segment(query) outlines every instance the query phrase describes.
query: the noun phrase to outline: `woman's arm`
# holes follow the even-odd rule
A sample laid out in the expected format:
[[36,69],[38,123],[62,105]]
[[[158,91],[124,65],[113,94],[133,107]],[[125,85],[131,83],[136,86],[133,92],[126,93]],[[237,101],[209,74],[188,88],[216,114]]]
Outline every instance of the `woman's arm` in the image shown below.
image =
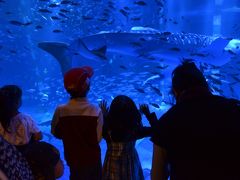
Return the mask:
[[3,171],[0,169],[0,180],[8,180],[8,179]]
[[168,179],[167,162],[167,154],[165,149],[158,146],[154,144],[153,150],[152,163],[151,176],[151,180],[166,180]]
[[58,178],[62,176],[64,172],[64,165],[62,160],[60,158],[56,165],[54,169],[54,173],[56,178]]

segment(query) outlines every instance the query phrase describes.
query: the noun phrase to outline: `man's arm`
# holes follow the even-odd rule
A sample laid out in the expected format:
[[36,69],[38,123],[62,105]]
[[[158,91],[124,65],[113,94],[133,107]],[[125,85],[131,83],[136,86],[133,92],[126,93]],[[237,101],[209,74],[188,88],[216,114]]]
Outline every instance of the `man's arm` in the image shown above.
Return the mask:
[[166,180],[168,179],[167,164],[167,154],[165,149],[160,147],[154,144],[153,150],[152,165],[151,176],[151,180]]
[[61,139],[61,136],[59,135],[57,126],[59,122],[59,108],[56,108],[56,109],[53,116],[51,124],[51,132],[56,138]]
[[100,142],[102,138],[102,133],[103,123],[104,119],[103,121],[103,115],[101,110],[98,117],[97,126],[97,136],[98,142]]

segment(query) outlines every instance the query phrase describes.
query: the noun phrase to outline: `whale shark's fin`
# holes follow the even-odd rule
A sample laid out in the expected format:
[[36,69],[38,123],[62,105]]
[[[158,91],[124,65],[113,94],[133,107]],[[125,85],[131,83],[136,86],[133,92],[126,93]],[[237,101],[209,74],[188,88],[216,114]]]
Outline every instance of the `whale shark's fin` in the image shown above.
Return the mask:
[[224,51],[224,49],[228,44],[230,40],[231,39],[218,38],[214,40],[208,48],[207,46],[207,51],[208,51],[212,54],[216,55],[217,56],[221,56]]
[[96,49],[90,50],[84,42],[80,39],[79,38],[76,45],[79,46],[76,48],[82,47],[82,50],[85,50],[90,53],[100,58],[101,59],[107,60],[105,59],[107,59],[106,54],[107,47],[106,45],[102,46],[101,47]]
[[91,50],[91,52],[100,57],[100,58],[107,59],[106,54],[107,46],[105,45],[97,49]]
[[39,44],[38,42],[38,47],[46,51],[56,58],[59,63],[61,67],[62,74],[63,74],[68,70],[70,69],[72,65],[71,59],[72,58],[68,56],[70,55],[66,55],[66,51],[68,50],[69,45],[65,43],[59,42],[40,42]]

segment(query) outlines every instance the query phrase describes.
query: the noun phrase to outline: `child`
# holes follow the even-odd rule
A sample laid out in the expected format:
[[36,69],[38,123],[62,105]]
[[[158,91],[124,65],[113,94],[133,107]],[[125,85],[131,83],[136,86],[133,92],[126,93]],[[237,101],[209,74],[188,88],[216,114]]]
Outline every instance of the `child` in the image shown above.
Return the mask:
[[22,91],[18,86],[14,85],[5,85],[7,86],[3,86],[0,90],[1,103],[0,114],[0,135],[11,144],[15,145],[19,150],[21,150],[32,140],[39,140],[42,138],[42,134],[31,117],[30,116],[20,112],[19,113],[19,109],[21,105],[22,99]]
[[152,131],[150,127],[143,127],[141,120],[141,115],[132,99],[128,97],[123,95],[119,95],[113,99],[108,112],[106,101],[101,102],[100,105],[104,114],[103,136],[107,143],[107,150],[104,162],[103,171],[103,179],[107,180],[111,179],[118,180],[122,179],[127,180],[143,180],[144,178],[142,169],[137,152],[135,148],[135,144],[136,140],[144,137],[151,136]]
[[67,91],[71,97],[68,103],[58,106],[55,111],[52,122],[51,129],[52,134],[57,138],[62,139],[64,147],[64,152],[67,163],[70,168],[70,179],[73,180],[86,179],[97,180],[101,179],[101,155],[99,143],[102,137],[102,128],[103,120],[102,113],[100,108],[95,106],[89,102],[86,96],[90,88],[90,79],[93,75],[93,71],[91,67],[84,66],[86,67],[74,68],[65,73],[64,78],[64,86]]
[[62,161],[60,158],[60,154],[57,148],[52,145],[48,143],[44,142],[35,142],[30,144],[26,150],[24,151],[24,155],[28,162],[30,166],[35,180],[55,180],[63,175],[64,170],[64,166]]

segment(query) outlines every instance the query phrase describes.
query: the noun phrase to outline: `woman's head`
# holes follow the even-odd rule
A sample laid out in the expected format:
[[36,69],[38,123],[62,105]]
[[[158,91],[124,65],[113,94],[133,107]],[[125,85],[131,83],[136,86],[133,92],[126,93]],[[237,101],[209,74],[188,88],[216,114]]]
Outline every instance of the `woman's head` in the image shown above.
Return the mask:
[[17,109],[21,106],[22,96],[22,92],[21,88],[16,85],[7,85],[3,86],[0,90],[0,94],[5,100],[6,105],[13,110],[19,110]]
[[119,95],[113,99],[112,103],[111,103],[108,115],[110,128],[118,129],[119,128],[126,129],[130,129],[135,127],[141,123],[141,115],[137,107],[132,99],[127,96],[123,95]]
[[11,118],[17,113],[19,108],[21,105],[22,90],[17,86],[15,85],[7,85],[0,88],[0,121],[4,129],[7,130],[10,123]]
[[185,91],[190,89],[202,87],[201,88],[209,89],[209,87],[205,78],[203,74],[197,67],[194,62],[193,62],[190,60],[184,60],[181,65],[178,66],[173,70],[172,75],[172,88],[175,94],[180,94]]

